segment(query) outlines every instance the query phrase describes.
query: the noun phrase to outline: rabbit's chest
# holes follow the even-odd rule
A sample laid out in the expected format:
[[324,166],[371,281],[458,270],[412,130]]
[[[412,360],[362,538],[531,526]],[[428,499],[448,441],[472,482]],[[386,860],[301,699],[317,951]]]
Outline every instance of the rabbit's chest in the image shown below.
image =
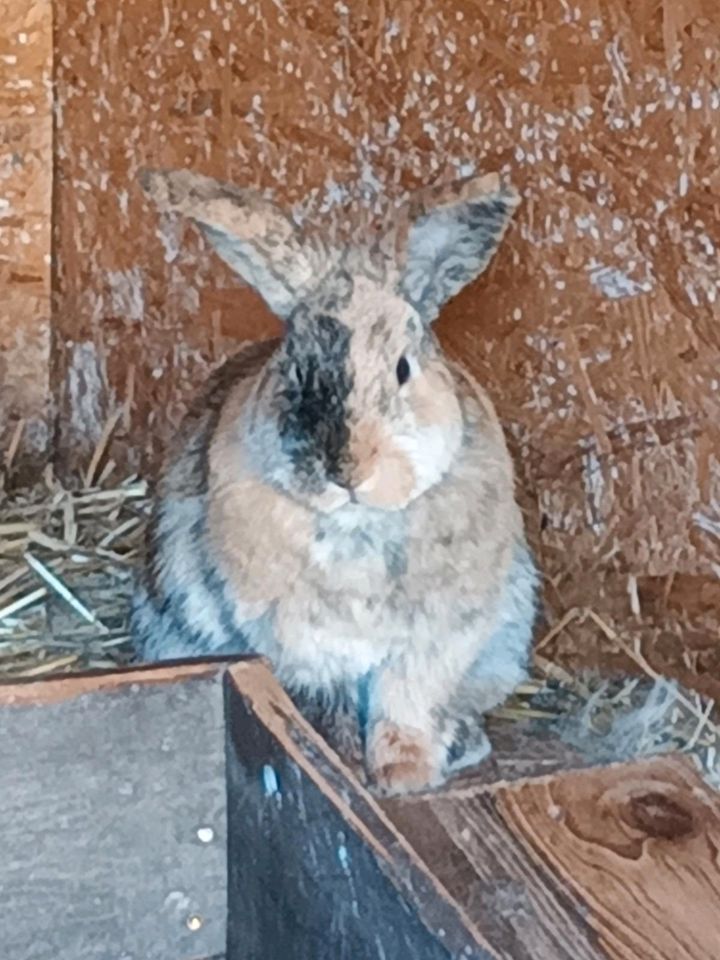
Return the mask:
[[[429,553],[422,572],[418,569],[412,543],[405,535],[403,518],[385,517],[385,529],[369,525],[347,537],[334,535],[320,536],[315,542],[302,578],[289,587],[275,610],[275,627],[281,655],[281,672],[296,684],[327,685],[342,679],[351,680],[370,672],[395,652],[412,643],[422,642],[436,635],[442,606],[447,602],[447,588],[440,590],[439,568],[448,566],[442,551]],[[411,577],[408,569],[414,565],[415,569]]]
[[390,607],[379,583],[373,583],[373,577],[351,579],[336,569],[333,580],[324,579],[317,568],[306,577],[301,587],[291,589],[276,607],[274,621],[278,645],[281,652],[281,670],[296,686],[329,686],[338,681],[353,681],[377,668],[394,649],[406,642],[412,627],[408,611]]

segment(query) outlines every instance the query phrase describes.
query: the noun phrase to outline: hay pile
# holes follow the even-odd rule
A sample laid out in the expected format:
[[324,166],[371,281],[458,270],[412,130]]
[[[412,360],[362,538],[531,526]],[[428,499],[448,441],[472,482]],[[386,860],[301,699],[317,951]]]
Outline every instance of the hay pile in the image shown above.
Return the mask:
[[[135,475],[113,484],[113,463],[98,472],[102,451],[94,456],[78,489],[66,489],[48,468],[37,486],[9,495],[0,491],[0,679],[2,683],[97,668],[116,668],[132,661],[128,617],[134,570],[140,555],[150,506],[146,484]],[[678,749],[692,754],[710,780],[720,787],[720,728],[714,717],[714,704],[657,675],[632,641],[622,637],[590,609],[573,609],[565,614],[536,645],[535,674],[495,716],[503,721],[532,721],[551,728],[597,763],[650,755]],[[638,666],[638,676],[609,679],[590,674],[574,676],[542,656],[545,647],[567,624],[580,617],[592,621],[604,638],[626,653]]]
[[66,490],[48,468],[37,486],[11,495],[0,494],[0,683],[56,673],[99,668],[114,668],[131,660],[127,621],[134,567],[141,548],[149,505],[145,483],[134,476],[112,486],[106,475],[95,478],[92,464],[81,488]]

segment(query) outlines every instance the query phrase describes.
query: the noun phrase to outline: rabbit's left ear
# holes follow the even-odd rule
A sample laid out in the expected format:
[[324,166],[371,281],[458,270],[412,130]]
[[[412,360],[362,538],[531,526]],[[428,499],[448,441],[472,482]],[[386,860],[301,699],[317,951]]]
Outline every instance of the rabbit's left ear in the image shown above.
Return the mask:
[[401,285],[404,293],[428,323],[436,318],[443,304],[483,272],[497,249],[520,199],[514,188],[502,186],[496,173],[419,191],[411,196],[405,213],[409,220],[404,245],[404,260]]
[[196,223],[219,255],[234,271],[259,292],[276,315],[284,319],[304,297],[309,283],[317,273],[317,251],[307,242],[292,219],[256,190],[241,188],[186,170],[155,170],[145,169],[140,172],[140,184],[161,211],[183,215]]

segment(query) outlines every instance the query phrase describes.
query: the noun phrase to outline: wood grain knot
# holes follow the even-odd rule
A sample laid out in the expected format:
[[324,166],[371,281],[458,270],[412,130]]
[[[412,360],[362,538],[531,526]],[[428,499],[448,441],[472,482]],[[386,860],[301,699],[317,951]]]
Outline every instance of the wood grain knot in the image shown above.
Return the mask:
[[640,829],[651,837],[672,840],[683,838],[694,832],[695,820],[692,812],[675,800],[660,792],[648,792],[629,798],[626,821],[632,826]]

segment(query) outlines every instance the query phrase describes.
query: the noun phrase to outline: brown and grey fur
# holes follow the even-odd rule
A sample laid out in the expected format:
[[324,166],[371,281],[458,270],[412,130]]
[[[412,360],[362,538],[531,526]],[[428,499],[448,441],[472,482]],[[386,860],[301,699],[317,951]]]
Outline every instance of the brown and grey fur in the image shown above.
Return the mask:
[[[514,498],[513,471],[500,425],[488,397],[467,372],[444,356],[430,327],[443,303],[484,269],[505,230],[518,200],[491,175],[419,194],[397,215],[403,229],[349,249],[326,249],[318,238],[310,239],[262,196],[186,172],[147,172],[143,184],[162,210],[187,215],[201,227],[224,259],[258,290],[287,325],[284,339],[251,346],[222,366],[186,419],[159,480],[145,572],[134,602],[133,628],[139,655],[151,660],[251,651],[267,655],[287,688],[363,715],[366,768],[379,789],[396,792],[436,785],[456,766],[476,760],[489,750],[481,725],[482,714],[502,701],[524,676],[535,612],[536,573],[525,542],[520,512]],[[401,386],[396,372],[399,358],[407,357],[411,377]],[[469,736],[473,745],[458,759],[458,743]]]

